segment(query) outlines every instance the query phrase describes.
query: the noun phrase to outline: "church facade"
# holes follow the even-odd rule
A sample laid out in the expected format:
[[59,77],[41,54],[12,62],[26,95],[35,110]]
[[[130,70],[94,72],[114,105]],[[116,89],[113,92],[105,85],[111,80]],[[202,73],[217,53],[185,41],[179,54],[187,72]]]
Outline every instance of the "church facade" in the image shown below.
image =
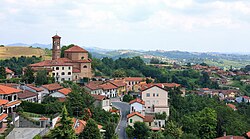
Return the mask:
[[52,60],[47,60],[37,63],[29,65],[35,72],[39,70],[41,70],[45,69],[49,74],[55,78],[55,81],[59,82],[68,81],[78,81],[84,78],[91,78],[92,76],[92,71],[91,64],[92,60],[89,58],[88,51],[76,45],[64,51],[64,57],[61,57],[61,37],[57,35],[56,35],[52,37]]

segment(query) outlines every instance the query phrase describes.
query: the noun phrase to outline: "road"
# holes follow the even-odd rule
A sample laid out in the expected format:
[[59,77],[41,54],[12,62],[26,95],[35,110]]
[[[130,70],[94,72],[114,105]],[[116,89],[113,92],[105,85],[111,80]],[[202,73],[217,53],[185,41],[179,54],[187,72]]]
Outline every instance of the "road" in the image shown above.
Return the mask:
[[14,128],[9,134],[6,138],[7,139],[31,139],[38,134],[43,130],[45,129],[43,128]]
[[127,126],[127,117],[126,117],[129,112],[130,108],[129,104],[127,103],[116,101],[118,102],[112,102],[112,105],[117,108],[121,110],[121,116],[120,123],[119,121],[116,131],[117,135],[118,133],[119,139],[127,139],[126,133],[125,130]]

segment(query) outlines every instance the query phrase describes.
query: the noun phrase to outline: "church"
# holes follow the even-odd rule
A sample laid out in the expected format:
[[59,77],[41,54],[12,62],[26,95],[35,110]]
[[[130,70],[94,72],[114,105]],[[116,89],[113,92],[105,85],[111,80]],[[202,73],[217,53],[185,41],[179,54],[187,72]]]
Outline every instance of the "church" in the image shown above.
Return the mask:
[[52,60],[47,60],[37,63],[29,65],[36,73],[39,70],[46,70],[50,76],[53,76],[57,82],[69,81],[73,81],[78,82],[82,80],[80,79],[87,78],[91,78],[92,76],[92,71],[91,64],[92,60],[89,58],[88,51],[76,45],[64,51],[64,57],[61,58],[61,37],[56,34],[56,35],[52,37]]

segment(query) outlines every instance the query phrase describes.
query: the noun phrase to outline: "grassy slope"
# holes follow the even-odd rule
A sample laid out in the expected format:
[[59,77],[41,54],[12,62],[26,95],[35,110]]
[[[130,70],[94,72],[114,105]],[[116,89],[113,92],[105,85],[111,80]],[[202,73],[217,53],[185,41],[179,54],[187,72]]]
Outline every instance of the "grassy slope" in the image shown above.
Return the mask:
[[28,57],[35,56],[39,57],[40,56],[45,57],[43,58],[48,59],[51,57],[49,56],[48,56],[44,49],[34,48],[24,47],[20,46],[19,48],[19,46],[15,47],[8,47],[4,46],[6,47],[0,47],[0,59],[5,59],[13,57],[28,56]]

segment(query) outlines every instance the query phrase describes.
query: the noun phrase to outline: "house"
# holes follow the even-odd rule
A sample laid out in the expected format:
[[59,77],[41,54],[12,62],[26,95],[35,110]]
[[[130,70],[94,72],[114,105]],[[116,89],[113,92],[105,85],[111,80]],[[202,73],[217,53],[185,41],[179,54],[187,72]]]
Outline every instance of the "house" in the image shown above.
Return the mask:
[[48,95],[50,96],[58,98],[66,98],[67,97],[69,93],[71,93],[72,90],[69,88],[64,88],[60,89]]
[[220,90],[219,92],[219,96],[221,100],[223,100],[230,97],[233,98],[235,98],[239,91],[237,90]]
[[101,95],[104,95],[109,98],[112,97],[117,97],[117,93],[118,87],[117,87],[114,85],[108,82],[107,83],[101,84],[100,87],[102,88],[103,92]]
[[93,94],[91,95],[93,96],[95,100],[94,104],[96,107],[100,107],[106,111],[109,111],[111,108],[110,103],[111,105],[110,100],[110,99],[103,95],[99,95]]
[[134,85],[139,83],[143,81],[145,79],[141,77],[127,77],[125,78],[124,79],[124,80],[127,86],[127,91],[132,91],[133,89],[133,87]]
[[56,83],[54,83],[50,84],[42,85],[42,89],[44,89],[46,94],[50,94],[63,88],[60,84]]
[[4,99],[0,99],[0,128],[4,127],[3,126],[3,123],[6,119],[8,116],[5,112],[4,105],[6,105],[9,101]]
[[140,93],[143,87],[144,89],[145,85],[146,87],[147,85],[146,81],[141,82],[139,83],[134,85],[133,88],[133,92],[136,93]]
[[19,101],[18,98],[18,93],[20,93],[23,91],[18,89],[17,89],[2,85],[0,85],[0,99],[4,99],[9,101],[4,107],[6,111],[6,113],[10,113],[15,112],[15,111],[17,108],[21,103],[20,99]]
[[124,95],[126,91],[126,82],[125,84],[124,80],[110,80],[109,82],[117,87],[117,95],[120,96]]
[[138,98],[135,99],[129,102],[130,108],[130,113],[137,112],[138,112],[144,115],[145,111],[145,106],[144,108],[145,102],[144,101]]
[[169,112],[168,95],[168,90],[167,92],[164,88],[157,86],[159,85],[154,85],[150,87],[145,89],[141,92],[142,100],[145,101],[145,113],[161,113],[166,112],[167,117],[169,116]]
[[232,104],[227,104],[227,106],[231,108],[235,111],[237,110],[236,106]]
[[93,94],[99,95],[103,94],[103,91],[101,86],[100,85],[104,82],[102,81],[90,81],[89,83],[84,86],[84,88],[88,93]]
[[37,87],[33,84],[27,84],[25,85],[20,85],[20,89],[25,90],[29,90],[27,91],[33,92],[37,94],[38,94],[37,102],[40,103],[42,102],[43,96],[47,95],[48,93],[46,90],[41,87]]
[[[57,82],[70,81],[82,82],[84,78],[91,78],[92,76],[92,71],[91,64],[92,60],[90,59],[88,55],[88,51],[76,45],[75,45],[64,51],[64,57],[60,59],[61,55],[61,47],[60,49],[61,43],[61,37],[57,35],[56,35],[52,37],[52,60],[46,60],[38,63],[30,64],[29,66],[36,72],[39,70],[43,69],[47,71],[48,71],[49,75],[53,77],[54,77]],[[25,68],[24,71],[25,73]]]
[[138,121],[139,122],[143,122],[145,117],[141,114],[138,112],[135,112],[131,113],[127,115],[128,125],[133,127],[134,123]]
[[[76,134],[79,135],[84,129],[87,123],[86,121],[75,118],[72,118],[72,124],[73,122],[72,126]],[[98,130],[99,128],[100,132],[105,132],[105,130],[101,129],[104,127],[100,125],[98,125]],[[60,123],[59,123],[61,118],[58,118],[56,123],[55,127],[60,125]]]
[[250,103],[250,97],[248,96],[239,96],[238,98],[237,96],[235,100],[239,103],[244,102],[246,103]]
[[15,73],[16,72],[14,72],[7,67],[5,67],[6,77],[6,79],[10,79],[13,78],[13,77]]
[[20,93],[18,93],[18,96],[19,100],[33,102],[38,102],[38,94],[30,91],[29,90],[25,90]]

